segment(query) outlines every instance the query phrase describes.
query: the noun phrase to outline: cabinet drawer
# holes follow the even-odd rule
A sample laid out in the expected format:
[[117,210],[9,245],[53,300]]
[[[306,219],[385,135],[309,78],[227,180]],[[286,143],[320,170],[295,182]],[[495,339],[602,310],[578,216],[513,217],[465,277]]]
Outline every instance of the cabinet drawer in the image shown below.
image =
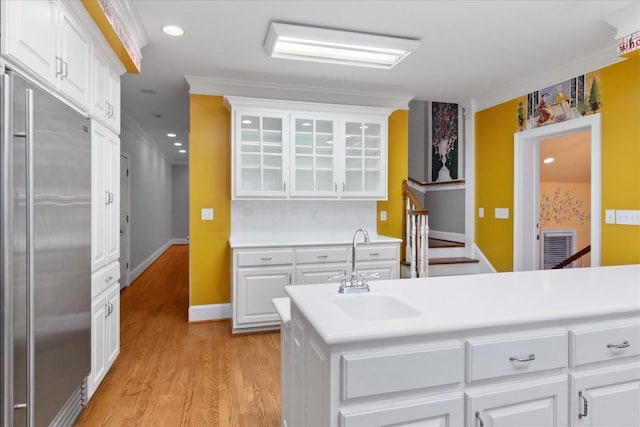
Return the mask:
[[114,262],[93,273],[91,279],[91,293],[92,299],[99,295],[110,286],[118,281],[120,277],[120,266],[119,262]]
[[354,398],[443,385],[463,382],[463,369],[464,351],[462,345],[454,344],[450,346],[373,354],[367,353],[347,353],[342,356],[341,365],[342,375],[341,394],[342,400]]
[[568,358],[568,341],[566,332],[561,331],[544,335],[525,337],[513,337],[505,338],[497,337],[486,339],[471,340],[467,341],[467,380],[472,381],[551,369],[566,367]]
[[595,327],[591,329],[582,328],[570,330],[571,356],[570,363],[572,367],[581,365],[591,363],[624,357],[634,356],[640,354],[640,319],[626,324],[613,324],[609,327]]
[[250,250],[237,252],[237,267],[252,266],[260,266],[292,264],[294,257],[292,249],[282,249],[280,250],[258,250],[254,251]]
[[314,248],[296,249],[295,256],[296,263],[302,264],[305,263],[315,263],[338,262],[347,262],[347,250],[344,246],[343,248]]
[[383,246],[367,245],[363,245],[356,248],[356,261],[374,261],[380,259],[395,259],[398,255],[398,251],[396,246]]

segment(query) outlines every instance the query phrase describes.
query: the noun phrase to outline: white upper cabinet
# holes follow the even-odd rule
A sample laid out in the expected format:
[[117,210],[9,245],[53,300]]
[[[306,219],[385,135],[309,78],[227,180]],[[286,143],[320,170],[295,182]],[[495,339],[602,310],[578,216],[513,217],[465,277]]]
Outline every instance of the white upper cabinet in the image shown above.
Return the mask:
[[234,168],[235,172],[234,187],[234,194],[239,197],[285,197],[287,188],[287,166],[288,166],[284,131],[287,125],[287,118],[285,114],[271,113],[247,110],[237,110],[235,124],[235,142],[234,151],[235,157]]
[[2,54],[13,63],[36,75],[42,80],[66,95],[83,109],[88,109],[90,102],[90,87],[91,36],[80,21],[63,2],[31,0],[32,1],[2,1],[2,25],[3,29]]
[[336,197],[338,189],[337,181],[336,122],[334,118],[317,118],[311,115],[301,116],[292,115],[291,131],[292,139],[291,143],[292,149],[291,158],[292,164],[291,189],[290,196]]
[[358,199],[383,200],[387,198],[387,121],[392,109],[373,107],[364,107],[227,97],[226,101],[232,109],[233,148],[232,199]]
[[106,55],[99,49],[94,49],[93,62],[93,88],[91,110],[92,116],[117,134],[120,134],[120,75],[116,67],[109,62]]
[[357,197],[367,197],[386,198],[387,190],[386,122],[368,120],[364,118],[360,120],[348,120],[343,123],[344,129],[343,182],[342,192],[344,196]]

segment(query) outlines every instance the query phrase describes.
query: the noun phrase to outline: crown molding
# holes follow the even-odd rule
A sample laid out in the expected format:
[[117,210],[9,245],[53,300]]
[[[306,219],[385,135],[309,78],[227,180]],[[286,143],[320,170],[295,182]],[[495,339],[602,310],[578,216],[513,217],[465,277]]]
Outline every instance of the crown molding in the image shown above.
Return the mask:
[[640,31],[640,2],[634,2],[629,6],[621,10],[606,20],[606,22],[616,28],[617,32],[615,36],[616,39],[621,39],[634,33],[635,32]]
[[190,87],[190,93],[194,94],[261,98],[296,101],[381,107],[396,109],[408,109],[408,103],[415,96],[411,94],[381,93],[322,87],[284,84],[255,81],[249,81],[189,75],[184,75]]
[[480,111],[499,104],[528,94],[532,92],[575,77],[590,72],[609,66],[625,59],[617,56],[615,43],[613,39],[611,46],[596,52],[580,59],[553,69],[532,75],[514,79],[513,83],[503,85],[502,90],[476,96],[472,98],[473,111]]
[[148,44],[149,38],[144,26],[137,13],[133,9],[131,5],[131,0],[121,0],[117,1],[109,1],[120,20],[123,26],[126,30],[133,44],[137,54],[142,58],[141,49]]

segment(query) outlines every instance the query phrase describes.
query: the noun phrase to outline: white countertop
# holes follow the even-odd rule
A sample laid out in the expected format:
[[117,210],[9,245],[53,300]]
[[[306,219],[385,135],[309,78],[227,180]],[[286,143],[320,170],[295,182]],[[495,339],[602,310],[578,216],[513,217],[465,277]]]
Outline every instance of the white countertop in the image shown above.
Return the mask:
[[[314,327],[326,343],[330,345],[369,340],[416,335],[444,333],[491,327],[560,320],[568,320],[591,316],[632,313],[640,315],[640,265],[485,274],[395,280],[370,282],[371,291],[367,293],[338,294],[339,283],[308,286],[288,286],[284,289],[292,301]],[[366,298],[373,295],[386,295],[391,296],[418,311],[417,316],[387,320],[358,320],[337,307],[335,300],[343,298]]]
[[[230,247],[234,249],[260,247],[312,246],[327,245],[352,245],[353,231],[346,232],[334,231],[327,229],[320,233],[316,231],[305,233],[301,232],[289,233],[271,233],[267,231],[261,233],[237,234],[230,237],[229,241]],[[402,243],[401,239],[369,233],[371,243]],[[362,242],[362,236],[358,236],[358,243]]]

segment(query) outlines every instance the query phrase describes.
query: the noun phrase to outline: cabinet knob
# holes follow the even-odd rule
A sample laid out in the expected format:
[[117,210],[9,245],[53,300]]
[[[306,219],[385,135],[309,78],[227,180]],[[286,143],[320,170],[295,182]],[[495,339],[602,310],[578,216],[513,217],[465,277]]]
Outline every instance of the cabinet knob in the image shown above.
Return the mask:
[[265,262],[273,260],[272,259],[272,257],[261,257],[260,259]]

